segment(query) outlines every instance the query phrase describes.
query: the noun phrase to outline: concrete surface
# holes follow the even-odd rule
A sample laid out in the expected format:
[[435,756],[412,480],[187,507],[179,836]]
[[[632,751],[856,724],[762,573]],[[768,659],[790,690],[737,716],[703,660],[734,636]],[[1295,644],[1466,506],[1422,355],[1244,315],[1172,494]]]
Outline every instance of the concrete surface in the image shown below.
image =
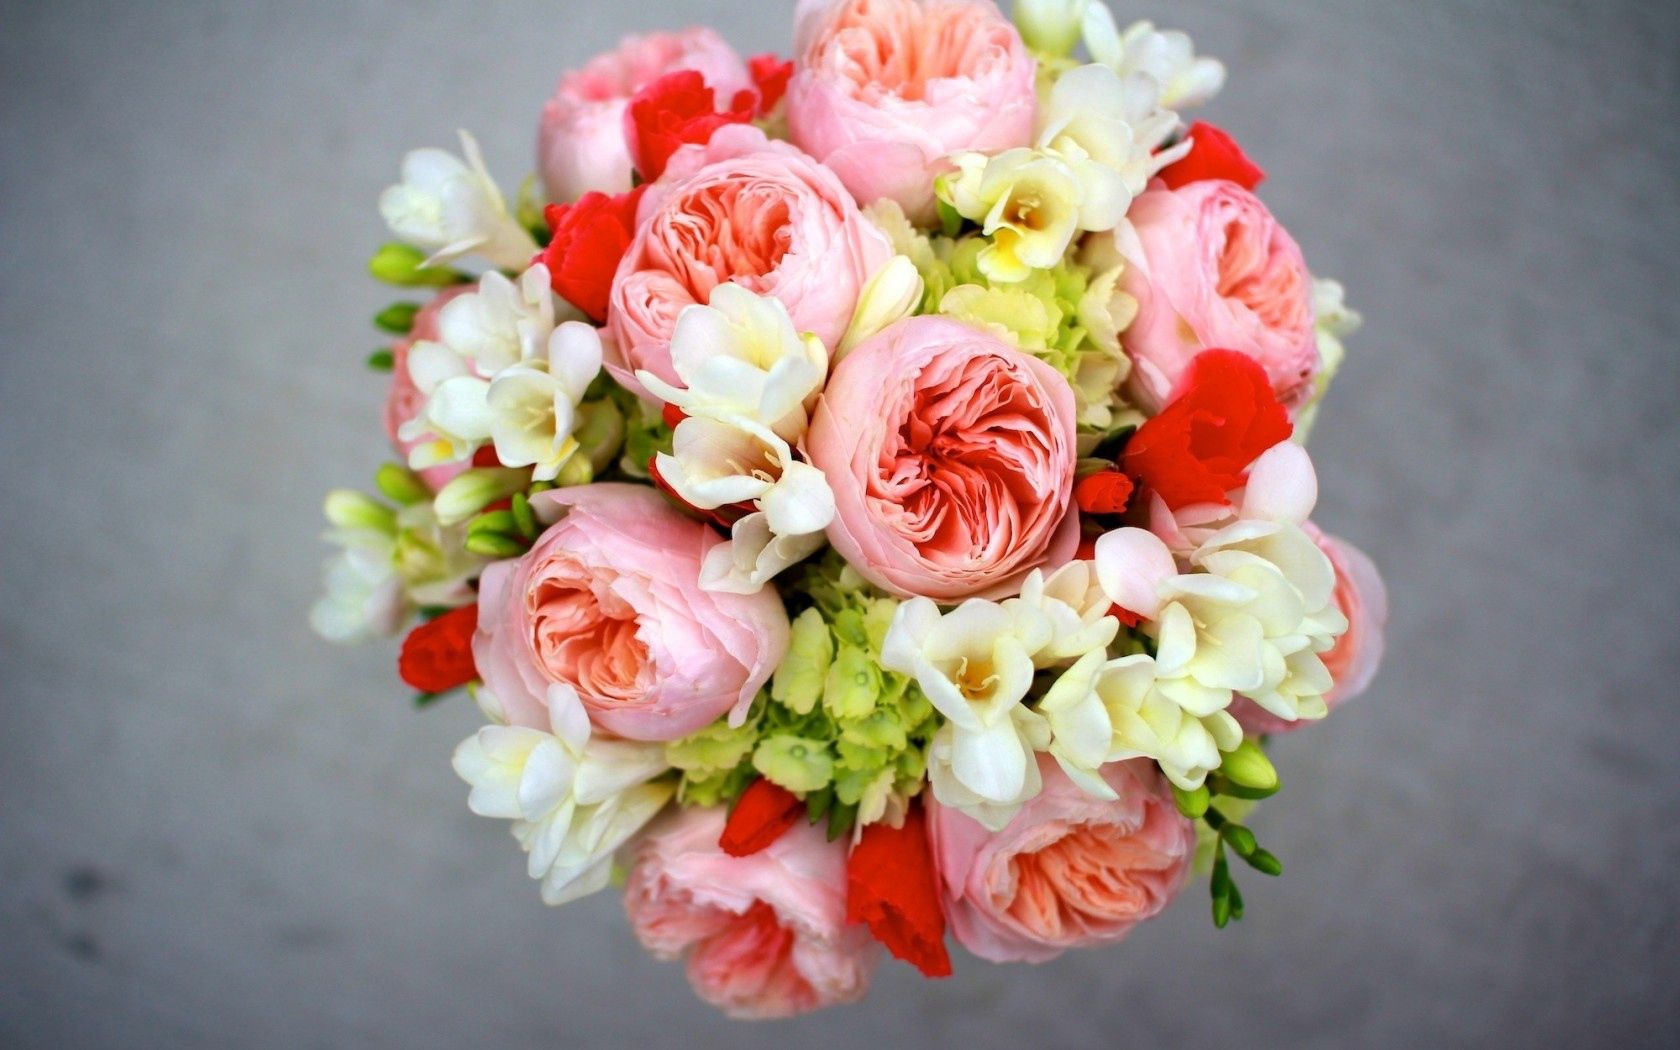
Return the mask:
[[955,980],[931,984],[889,964],[867,1004],[792,1024],[743,1028],[692,1001],[679,968],[642,955],[610,895],[547,911],[500,824],[470,817],[446,757],[475,720],[462,704],[417,716],[389,676],[394,648],[336,651],[308,635],[303,616],[317,589],[319,497],[328,486],[362,483],[379,460],[378,382],[358,365],[377,340],[365,319],[389,297],[360,272],[382,232],[372,205],[405,150],[474,129],[506,182],[525,173],[537,108],[558,74],[631,28],[712,21],[749,51],[786,47],[787,8],[760,2],[218,4],[5,2],[0,17],[0,848],[0,1043],[8,1047],[339,1046],[1680,1046],[1680,766],[1676,766],[1680,332],[1680,11],[1672,3],[1233,1],[1140,5],[1228,62],[1232,83],[1210,110],[1273,174],[1265,193],[1321,272],[1342,278],[1368,321],[1317,433],[1325,525],[1366,545],[1390,576],[1396,608],[1388,667],[1368,698],[1279,748],[1288,790],[1258,823],[1290,870],[1277,883],[1247,879],[1248,920],[1217,933],[1198,892],[1123,946],[1033,968],[961,963]]

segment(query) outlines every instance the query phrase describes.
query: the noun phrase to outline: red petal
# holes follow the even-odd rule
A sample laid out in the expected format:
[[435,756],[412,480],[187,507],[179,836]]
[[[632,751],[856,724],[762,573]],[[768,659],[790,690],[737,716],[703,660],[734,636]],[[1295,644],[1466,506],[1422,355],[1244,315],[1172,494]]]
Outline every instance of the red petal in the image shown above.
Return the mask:
[[804,803],[795,794],[761,777],[752,783],[741,796],[730,814],[719,840],[720,847],[730,856],[743,857],[757,852],[769,846],[795,823],[805,811]]
[[413,629],[404,640],[398,662],[399,673],[403,681],[416,690],[431,693],[442,692],[466,684],[478,678],[471,645],[478,618],[477,603],[451,610]]
[[1265,178],[1265,172],[1244,154],[1241,148],[1228,133],[1214,125],[1199,121],[1189,127],[1188,134],[1192,142],[1191,150],[1187,155],[1159,172],[1159,176],[1172,190],[1196,181],[1218,179],[1229,180],[1252,192]]
[[944,940],[944,923],[937,880],[921,806],[912,807],[900,829],[881,823],[867,825],[849,857],[847,868],[847,921],[866,923],[873,935],[896,957],[906,961],[929,977],[946,977],[953,971]]
[[1099,515],[1117,515],[1124,512],[1129,502],[1134,486],[1132,480],[1118,470],[1104,470],[1085,476],[1076,482],[1073,493],[1076,503],[1084,513]]

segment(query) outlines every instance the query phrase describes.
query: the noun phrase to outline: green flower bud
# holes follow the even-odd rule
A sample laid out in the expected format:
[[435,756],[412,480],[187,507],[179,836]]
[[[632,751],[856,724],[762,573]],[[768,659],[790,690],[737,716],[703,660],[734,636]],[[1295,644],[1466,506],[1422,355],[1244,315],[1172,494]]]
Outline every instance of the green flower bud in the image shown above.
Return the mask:
[[363,493],[346,489],[335,489],[328,493],[323,506],[324,515],[331,524],[340,529],[363,529],[393,535],[396,531],[396,514],[391,508],[379,503]]
[[527,547],[520,541],[504,534],[492,532],[480,532],[467,535],[464,544],[465,549],[470,553],[495,559],[503,559],[517,557],[525,553]]
[[800,714],[810,713],[822,695],[826,676],[833,657],[833,642],[828,626],[815,608],[806,610],[792,621],[788,654],[775,671],[771,686],[771,699]]
[[395,335],[406,335],[411,331],[415,317],[420,309],[420,304],[411,302],[398,302],[390,305],[374,316],[374,324],[381,329]]
[[503,468],[469,468],[446,484],[434,497],[434,512],[442,525],[458,524],[473,516],[490,504],[525,490],[530,481],[529,469]]
[[511,498],[511,512],[515,527],[519,534],[528,541],[534,540],[539,532],[538,524],[526,493],[515,493]]
[[589,484],[594,479],[594,469],[589,459],[585,455],[574,453],[562,465],[555,479],[558,486],[565,487]]
[[1245,826],[1238,824],[1227,824],[1219,830],[1221,836],[1236,854],[1246,859],[1253,856],[1258,848],[1257,840],[1253,832]]
[[833,776],[833,759],[825,742],[785,734],[768,737],[760,741],[753,755],[753,765],[766,778],[790,791],[804,793],[817,790],[829,784]]
[[375,485],[384,496],[401,505],[410,506],[430,498],[431,492],[417,474],[398,463],[388,462],[381,465],[375,473]]
[[595,474],[600,474],[610,466],[624,444],[626,428],[623,414],[610,399],[603,398],[582,403],[578,407],[573,436],[579,443],[582,454],[589,462]]
[[425,265],[426,253],[413,246],[396,242],[390,242],[380,247],[371,258],[368,267],[371,276],[386,283],[401,286],[425,286],[442,287],[464,282],[469,279],[465,274],[447,267],[430,267]]
[[1279,775],[1256,739],[1246,737],[1237,748],[1224,754],[1219,770],[1220,775],[1236,787],[1259,793],[1244,797],[1263,797],[1274,793],[1280,788]]
[[390,348],[379,348],[370,353],[364,362],[370,370],[381,372],[391,372],[394,368],[394,355]]
[[1256,848],[1252,854],[1243,858],[1252,868],[1269,876],[1280,876],[1283,870],[1281,862],[1276,856],[1263,848]]
[[481,532],[493,532],[511,535],[516,529],[514,514],[509,510],[499,510],[482,513],[468,521],[467,530],[469,536]]
[[1178,811],[1191,820],[1200,819],[1209,807],[1211,797],[1206,785],[1199,787],[1192,791],[1187,791],[1173,784],[1171,788]]

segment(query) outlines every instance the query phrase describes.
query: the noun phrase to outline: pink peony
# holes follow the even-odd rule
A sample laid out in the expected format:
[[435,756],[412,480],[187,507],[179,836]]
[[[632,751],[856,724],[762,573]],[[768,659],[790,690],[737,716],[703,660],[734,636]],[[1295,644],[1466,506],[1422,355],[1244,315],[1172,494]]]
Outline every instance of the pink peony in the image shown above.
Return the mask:
[[1195,850],[1193,825],[1177,811],[1166,781],[1147,759],[1112,763],[1102,769],[1103,778],[1120,797],[1111,801],[1094,798],[1073,783],[1051,757],[1037,756],[1044,788],[996,835],[959,811],[929,801],[929,833],[942,884],[946,916],[955,939],[976,956],[995,962],[1044,962],[1067,949],[1118,941],[1137,923],[1159,914],[1181,889]]
[[878,955],[865,926],[845,924],[845,843],[828,841],[823,831],[801,820],[763,850],[744,857],[730,857],[717,845],[726,821],[723,807],[680,809],[649,830],[637,849],[625,892],[625,906],[632,926],[644,946],[660,959],[675,959],[687,952],[687,974],[698,996],[738,1018],[776,1018],[857,1000],[865,995]]
[[1072,557],[1078,541],[1078,515],[1071,502],[1075,454],[1075,404],[1069,383],[1051,367],[988,334],[945,317],[919,316],[897,322],[851,351],[837,366],[816,411],[805,442],[808,459],[826,474],[838,508],[827,535],[836,549],[868,580],[892,592],[951,601],[974,595],[999,597],[1014,593],[1033,567],[1059,565]]
[[723,104],[754,84],[744,63],[728,44],[711,29],[693,28],[683,32],[625,36],[616,50],[598,56],[563,77],[554,96],[544,107],[538,134],[538,163],[550,200],[569,203],[591,190],[616,195],[631,189],[632,165],[624,134],[624,115],[631,96],[663,75],[678,70],[700,71]]
[[787,143],[771,141],[751,125],[718,128],[706,146],[686,146],[673,154],[663,177],[649,188],[639,209],[639,230],[616,274],[607,321],[614,345],[606,365],[617,380],[640,394],[633,372],[642,368],[677,386],[681,384],[671,364],[669,342],[678,315],[685,306],[707,302],[714,286],[733,281],[758,294],[780,298],[800,331],[814,333],[831,347],[839,341],[848,326],[864,283],[893,255],[887,238],[861,213],[835,175]]
[[[1376,672],[1382,658],[1388,609],[1386,588],[1371,558],[1347,541],[1325,534],[1309,523],[1305,528],[1332,563],[1336,576],[1334,599],[1349,622],[1349,628],[1322,658],[1335,684],[1324,699],[1331,708],[1365,691]],[[1291,731],[1313,723],[1278,719],[1246,698],[1239,698],[1229,710],[1249,735],[1268,734]]]
[[1139,195],[1115,236],[1114,247],[1125,262],[1121,287],[1139,303],[1135,319],[1122,335],[1123,348],[1134,364],[1128,389],[1136,402],[1150,414],[1161,409],[1191,360],[1206,348],[1226,348],[1251,356],[1263,366],[1278,396],[1293,411],[1309,400],[1320,363],[1316,340],[1311,278],[1297,244],[1254,195],[1228,180],[1196,181],[1176,190],[1156,188]]
[[712,593],[698,588],[699,569],[706,550],[724,539],[710,528],[679,513],[650,486],[605,483],[548,491],[531,501],[544,520],[559,516],[522,558],[495,563],[484,570],[479,591],[480,618],[472,649],[481,677],[514,725],[547,728],[547,691],[554,682],[574,686],[597,727],[636,740],[669,740],[694,732],[728,711],[741,716],[786,653],[789,628],[785,610],[772,587],[751,595]]
[[[408,369],[408,353],[416,341],[436,341],[440,337],[439,319],[443,306],[460,294],[477,290],[475,285],[461,284],[443,290],[426,303],[417,313],[408,336],[395,342],[392,347],[393,361],[391,380],[383,413],[383,422],[388,438],[403,464],[407,465],[409,453],[422,440],[404,441],[397,436],[399,428],[424,410],[427,399],[416,386]],[[418,472],[425,484],[435,492],[470,466],[467,461],[437,465]]]
[[1034,130],[1036,65],[1014,27],[990,0],[801,0],[795,17],[795,72],[788,89],[788,116],[792,140],[833,169],[861,203],[892,198],[915,222],[932,223],[935,214],[934,177],[947,168],[949,154],[971,150],[993,153],[1028,144]]

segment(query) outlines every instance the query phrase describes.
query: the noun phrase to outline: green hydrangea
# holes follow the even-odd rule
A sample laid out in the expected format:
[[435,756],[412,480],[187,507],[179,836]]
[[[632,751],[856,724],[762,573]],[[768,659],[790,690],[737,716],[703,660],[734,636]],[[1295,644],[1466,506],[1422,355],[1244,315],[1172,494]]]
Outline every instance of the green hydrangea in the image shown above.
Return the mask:
[[882,818],[921,789],[926,767],[926,748],[938,726],[936,711],[910,679],[880,668],[880,648],[899,602],[872,589],[834,553],[801,569],[785,592],[806,604],[793,619],[789,653],[741,727],[730,728],[724,720],[667,747],[667,757],[683,774],[680,799],[696,804],[730,803],[759,775],[805,798],[813,820],[827,817],[831,833]]

